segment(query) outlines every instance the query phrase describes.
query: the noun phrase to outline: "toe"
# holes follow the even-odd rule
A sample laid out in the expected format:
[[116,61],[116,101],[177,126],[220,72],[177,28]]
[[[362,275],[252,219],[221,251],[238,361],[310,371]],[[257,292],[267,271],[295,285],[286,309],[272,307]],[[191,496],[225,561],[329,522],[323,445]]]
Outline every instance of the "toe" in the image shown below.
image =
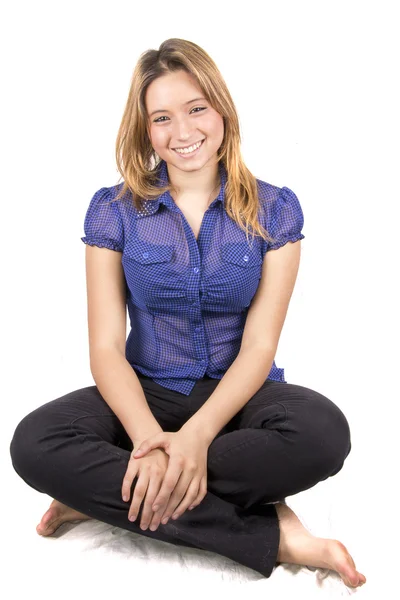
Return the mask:
[[44,535],[47,529],[47,528],[40,524],[38,526],[37,524],[36,530],[39,535]]
[[57,528],[54,523],[53,521],[52,523],[39,529],[38,532],[41,535],[47,536],[53,534]]
[[43,525],[47,525],[50,521],[52,517],[52,514],[50,510],[48,510],[44,515],[42,518],[41,522]]
[[49,509],[42,518],[41,522],[37,525],[36,530],[40,535],[49,535],[55,531],[54,523],[56,519],[54,515],[54,513],[53,515]]
[[350,587],[354,588],[358,586],[360,582],[359,574],[356,572],[356,573],[351,575],[347,575],[344,579],[345,584],[349,587]]

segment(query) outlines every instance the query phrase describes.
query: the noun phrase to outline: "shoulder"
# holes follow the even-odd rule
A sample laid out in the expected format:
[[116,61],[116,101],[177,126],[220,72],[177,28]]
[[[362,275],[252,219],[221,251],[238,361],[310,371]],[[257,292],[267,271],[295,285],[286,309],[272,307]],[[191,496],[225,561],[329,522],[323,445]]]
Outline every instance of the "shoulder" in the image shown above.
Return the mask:
[[278,196],[281,189],[280,187],[264,180],[256,177],[256,181],[257,183],[259,196],[260,200],[272,200]]
[[90,202],[90,208],[93,210],[106,210],[125,220],[125,217],[131,218],[135,210],[134,204],[132,200],[132,195],[129,189],[123,195],[117,198],[123,188],[124,183],[120,183],[110,186],[105,186],[98,189],[93,195]]
[[301,231],[304,225],[304,214],[299,200],[296,194],[293,190],[286,186],[279,187],[257,178],[259,194],[259,211],[262,224],[275,241],[269,244],[269,249],[275,249],[289,241],[293,242],[304,238],[305,236]]
[[259,178],[256,178],[258,188],[258,192],[260,204],[267,206],[272,206],[280,201],[282,203],[286,203],[291,201],[297,197],[295,193],[287,186],[281,186],[275,185]]
[[[114,200],[123,188],[123,183],[122,183],[107,187],[105,186],[100,188],[95,192],[93,197],[98,198],[98,201],[109,201]],[[130,194],[125,193],[122,199],[126,200]]]
[[286,211],[289,209],[301,210],[300,203],[297,196],[293,190],[286,186],[278,186],[261,179],[256,178],[258,189],[259,204],[261,212],[266,218],[268,220],[272,218],[282,211]]
[[84,226],[85,236],[80,238],[84,243],[101,247],[105,247],[122,252],[124,245],[124,240],[126,233],[126,222],[129,221],[128,216],[122,208],[125,195],[122,197],[122,201],[115,199],[122,188],[124,184],[118,184],[113,186],[99,188],[92,196],[89,203],[84,220]]

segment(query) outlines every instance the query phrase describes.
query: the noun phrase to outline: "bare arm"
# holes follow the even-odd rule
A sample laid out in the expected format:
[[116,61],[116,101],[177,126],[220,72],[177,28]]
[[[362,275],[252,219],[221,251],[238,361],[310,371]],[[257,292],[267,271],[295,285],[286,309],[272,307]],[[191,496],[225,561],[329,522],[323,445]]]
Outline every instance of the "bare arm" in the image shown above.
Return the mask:
[[140,381],[125,357],[126,331],[126,307],[125,280],[121,260],[121,253],[105,248],[86,245],[86,269],[87,299],[90,366],[92,375],[99,392],[123,425],[134,445],[145,438],[163,431],[148,406]]

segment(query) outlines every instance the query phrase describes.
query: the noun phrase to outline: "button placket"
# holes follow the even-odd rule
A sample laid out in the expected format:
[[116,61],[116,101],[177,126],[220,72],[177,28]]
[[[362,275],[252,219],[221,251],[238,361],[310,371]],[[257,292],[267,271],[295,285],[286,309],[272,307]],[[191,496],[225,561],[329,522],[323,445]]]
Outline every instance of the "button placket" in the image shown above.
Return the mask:
[[[194,340],[195,356],[197,353],[197,358],[195,359],[199,365],[205,365],[207,362],[207,360],[203,358],[199,358],[199,355],[204,354],[204,348],[205,344],[203,328],[202,325],[198,325],[199,322],[201,322],[201,304],[199,300],[196,300],[191,303],[193,309],[191,312],[190,319],[194,327]],[[197,267],[193,267],[193,271],[198,272],[201,270]]]
[[203,347],[204,349],[204,338],[203,329],[202,325],[198,325],[199,321],[201,321],[200,308],[200,302],[196,302],[192,304],[198,308],[198,310],[194,310],[195,314],[192,313],[191,319],[193,324],[196,323],[194,326],[194,342],[195,354],[198,354],[196,359],[199,364],[205,364],[207,361],[203,358],[199,358],[199,355],[204,354]]
[[207,213],[203,218],[199,233],[198,240],[196,240],[193,231],[184,217],[182,213],[187,242],[189,248],[190,260],[188,290],[188,300],[190,308],[189,313],[189,319],[191,323],[194,352],[193,358],[198,365],[194,373],[196,377],[203,375],[205,366],[208,362],[207,358],[203,358],[206,352],[205,349],[206,345],[204,331],[201,316],[200,286],[202,270],[199,239],[201,239],[202,232],[207,223]]

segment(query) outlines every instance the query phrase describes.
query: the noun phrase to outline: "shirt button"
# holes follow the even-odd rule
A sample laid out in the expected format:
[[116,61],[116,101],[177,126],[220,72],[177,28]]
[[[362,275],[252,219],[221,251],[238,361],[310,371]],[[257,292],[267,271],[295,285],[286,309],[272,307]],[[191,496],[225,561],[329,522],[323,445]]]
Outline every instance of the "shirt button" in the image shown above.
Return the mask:
[[248,255],[244,255],[243,260],[247,262],[249,260],[249,256]]
[[148,252],[144,252],[142,256],[144,257],[142,258],[148,258],[149,254]]
[[199,302],[194,302],[193,301],[192,306],[199,306]]
[[199,271],[199,268],[198,267],[194,267],[193,271],[196,273],[200,272]]
[[201,327],[199,326],[195,328],[196,333],[197,332],[201,331]]
[[201,365],[202,364],[206,363],[206,361],[207,360],[203,359],[201,360],[200,361]]

